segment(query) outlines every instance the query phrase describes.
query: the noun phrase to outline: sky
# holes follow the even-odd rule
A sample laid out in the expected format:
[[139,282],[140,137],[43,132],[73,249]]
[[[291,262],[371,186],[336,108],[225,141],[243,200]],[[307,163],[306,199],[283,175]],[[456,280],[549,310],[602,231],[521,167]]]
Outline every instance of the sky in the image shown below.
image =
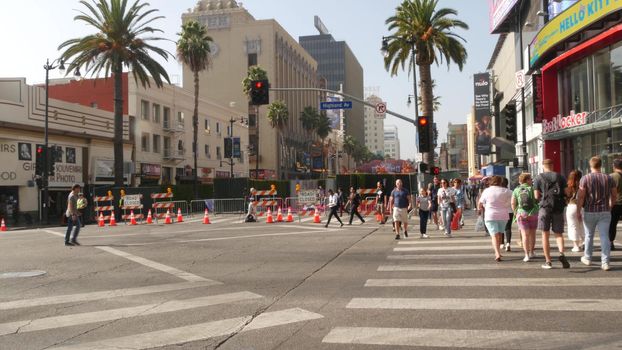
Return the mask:
[[[389,34],[384,20],[394,14],[401,0],[249,0],[241,2],[256,19],[275,18],[296,40],[300,36],[317,34],[312,17],[317,14],[337,41],[346,41],[364,69],[364,85],[378,90],[380,97],[386,101],[388,109],[406,116],[414,117],[414,103],[409,107],[407,103],[408,95],[413,94],[412,74],[404,71],[393,77],[384,69],[383,57],[380,51],[382,36]],[[58,45],[66,40],[90,34],[94,31],[82,22],[72,20],[84,6],[76,0],[21,0],[3,2],[3,9],[0,13],[0,28],[5,49],[0,61],[0,77],[25,77],[28,84],[42,83],[45,79],[44,65],[47,58],[52,60],[59,57]],[[432,76],[436,83],[435,95],[440,96],[441,108],[433,117],[439,128],[439,142],[445,141],[448,123],[459,124],[464,123],[473,103],[472,74],[485,71],[497,40],[497,36],[489,34],[488,0],[440,0],[439,6],[458,10],[458,18],[469,25],[469,31],[455,31],[466,39],[467,63],[461,72],[454,64],[448,69],[447,65],[433,66]],[[159,45],[174,54],[177,34],[180,30],[182,13],[195,6],[197,0],[146,0],[165,17],[152,25],[163,30],[162,37],[169,39]],[[414,158],[415,146],[415,126],[388,115],[384,125],[398,125],[402,159]],[[168,62],[161,60],[173,83],[181,82],[181,67],[172,56]],[[56,70],[49,75],[53,78],[60,76]]]

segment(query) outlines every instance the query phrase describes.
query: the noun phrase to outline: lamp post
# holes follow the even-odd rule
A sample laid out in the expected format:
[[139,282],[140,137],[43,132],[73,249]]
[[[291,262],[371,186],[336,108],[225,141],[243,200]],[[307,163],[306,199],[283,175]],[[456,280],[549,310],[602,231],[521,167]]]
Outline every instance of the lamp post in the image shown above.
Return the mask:
[[234,178],[233,168],[234,164],[235,164],[233,160],[234,156],[233,152],[234,148],[233,133],[233,129],[234,123],[238,121],[241,123],[248,123],[248,118],[243,117],[239,117],[237,118],[231,117],[229,121],[230,123],[230,130],[229,134],[230,146],[229,162],[225,162],[225,163],[230,165],[230,178]]
[[[51,62],[48,58],[43,67],[45,71],[45,106],[44,129],[44,143],[43,172],[41,181],[43,190],[42,201],[42,220],[47,224],[49,223],[48,216],[49,193],[48,188],[49,181],[48,180],[49,168],[48,168],[50,152],[49,151],[48,123],[49,117],[49,71],[58,68],[60,73],[64,74],[65,71],[64,60],[59,58]],[[77,68],[73,75],[80,78],[80,72]]]

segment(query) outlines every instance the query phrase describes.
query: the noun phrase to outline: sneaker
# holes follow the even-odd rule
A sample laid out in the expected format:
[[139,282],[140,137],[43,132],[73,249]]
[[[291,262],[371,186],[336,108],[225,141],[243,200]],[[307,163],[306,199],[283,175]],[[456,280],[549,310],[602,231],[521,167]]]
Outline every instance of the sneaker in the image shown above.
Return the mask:
[[342,223],[341,222],[340,227],[343,227],[345,225]]
[[444,231],[445,227],[444,229],[444,226],[440,225],[439,228],[439,230]]
[[509,243],[508,242],[505,246],[505,251],[507,252],[511,252],[511,248]]
[[523,258],[523,262],[529,262],[530,261],[530,257],[528,256],[526,256]]
[[576,246],[574,247],[573,247],[571,251],[574,252],[581,252],[581,251],[580,247]]
[[558,259],[561,263],[563,268],[565,269],[570,268],[570,265],[564,254],[561,254]]
[[399,234],[398,233],[395,237],[395,240],[400,240],[401,238]]
[[407,231],[404,231],[404,236],[407,237],[408,237],[408,235]]
[[448,233],[447,233],[444,235],[448,238],[452,238],[453,237],[452,234]]
[[65,246],[74,246],[74,244],[70,242],[65,242]]
[[428,238],[430,237],[426,234],[424,234],[423,233],[422,238]]
[[591,264],[591,260],[586,258],[584,255],[582,258],[581,256],[581,262],[585,265],[590,266]]
[[80,246],[81,244],[76,240],[72,240],[71,243],[76,246]]
[[545,262],[541,267],[544,269],[552,269],[552,263],[550,262]]
[[604,271],[609,271],[610,269],[609,264],[605,263],[603,265],[602,263],[601,269]]

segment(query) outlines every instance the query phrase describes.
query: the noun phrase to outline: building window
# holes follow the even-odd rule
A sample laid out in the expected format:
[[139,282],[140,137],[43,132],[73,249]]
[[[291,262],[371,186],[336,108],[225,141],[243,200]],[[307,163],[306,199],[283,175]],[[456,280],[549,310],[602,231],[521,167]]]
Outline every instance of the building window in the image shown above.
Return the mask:
[[231,127],[229,126],[227,126],[227,134],[228,136],[232,136]]
[[168,107],[163,107],[163,127],[166,128],[170,128],[170,108]]
[[205,155],[207,159],[211,159],[210,149],[210,145],[208,144],[207,143],[204,147],[204,149]]
[[219,134],[220,134],[220,123],[218,122],[216,122],[216,133]]
[[252,54],[248,54],[248,67],[257,65],[257,54],[255,53],[250,53]]
[[141,138],[141,150],[144,152],[149,152],[149,134],[147,133],[142,133]]
[[142,120],[149,120],[149,102],[144,100],[141,100],[141,116]]
[[179,155],[183,155],[184,153],[184,145],[183,140],[178,140],[178,143],[177,147],[178,153]]
[[153,113],[153,122],[159,124],[160,122],[160,105],[155,103],[152,105]]
[[185,121],[184,112],[179,111],[177,115],[177,120],[178,126],[184,126],[185,122],[184,123],[184,119]]
[[209,134],[211,130],[210,129],[210,124],[209,119],[206,118],[204,121],[204,128],[205,132]]
[[154,133],[153,138],[153,152],[156,153],[160,153],[160,135],[155,135]]
[[164,155],[165,157],[169,157],[171,153],[171,146],[170,137],[163,136],[163,145]]
[[221,148],[222,147],[218,146],[216,148],[216,156],[217,160],[221,160],[222,158],[221,152]]

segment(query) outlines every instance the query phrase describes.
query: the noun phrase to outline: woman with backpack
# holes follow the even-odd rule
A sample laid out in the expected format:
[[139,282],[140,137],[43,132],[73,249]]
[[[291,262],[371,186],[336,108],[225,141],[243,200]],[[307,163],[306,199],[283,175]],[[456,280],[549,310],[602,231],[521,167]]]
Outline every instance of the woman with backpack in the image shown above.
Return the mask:
[[534,256],[536,230],[538,223],[538,217],[539,207],[536,200],[532,183],[532,176],[528,173],[522,173],[519,177],[519,186],[514,189],[512,196],[512,208],[514,212],[514,218],[518,223],[521,234],[522,242],[522,246],[525,253],[524,262],[529,262]]
[[573,243],[572,252],[580,252],[584,236],[584,227],[582,222],[577,219],[577,212],[583,208],[577,208],[577,200],[579,189],[579,183],[583,173],[579,170],[574,170],[570,172],[567,182],[566,195],[568,199],[568,203],[566,211],[566,220],[568,228],[568,237]]

